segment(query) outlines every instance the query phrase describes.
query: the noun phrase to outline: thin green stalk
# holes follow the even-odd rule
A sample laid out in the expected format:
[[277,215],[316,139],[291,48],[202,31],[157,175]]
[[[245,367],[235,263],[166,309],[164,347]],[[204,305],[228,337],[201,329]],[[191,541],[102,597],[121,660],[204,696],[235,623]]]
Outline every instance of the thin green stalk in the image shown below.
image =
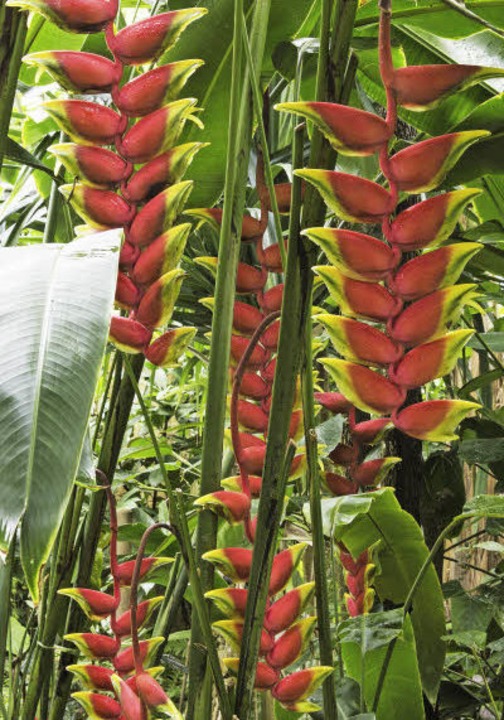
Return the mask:
[[169,582],[166,588],[165,597],[157,616],[153,631],[153,637],[161,636],[165,638],[165,643],[157,650],[154,665],[158,665],[161,660],[165,645],[172,630],[178,612],[182,603],[184,595],[188,585],[188,576],[187,567],[183,564],[180,556],[178,556],[172,568]]
[[[111,482],[114,475],[124,437],[127,427],[134,397],[134,389],[127,375],[121,378],[121,363],[118,361],[112,392],[98,464],[99,468]],[[86,517],[82,543],[80,543],[79,566],[77,574],[77,586],[82,587],[88,586],[91,575],[102,526],[102,521],[106,504],[105,495],[101,492],[94,492],[91,497]],[[48,720],[60,720],[64,715],[70,692],[73,675],[65,669],[75,659],[71,649],[60,656],[56,681]],[[81,632],[87,624],[75,602],[70,611],[65,633]],[[140,377],[145,360],[141,353],[132,358],[131,365],[136,378]]]
[[[250,73],[242,71],[242,43],[241,22],[243,11],[243,0],[235,0],[234,13],[233,51],[228,141],[223,213],[221,229],[212,328],[212,340],[208,373],[208,388],[205,417],[212,420],[206,424],[203,440],[200,493],[205,494],[218,490],[220,485],[230,350],[236,273],[240,249],[242,216],[245,202],[246,183],[251,141],[250,84]],[[200,649],[205,643],[197,616],[192,624],[189,665],[189,700],[186,720],[209,720],[211,716],[211,696],[206,681],[206,656]],[[254,6],[251,37],[253,66],[258,70],[262,64],[271,0],[257,0]],[[198,518],[196,553],[198,559],[206,552],[216,547],[217,529],[217,518],[210,510],[203,510]],[[212,587],[214,571],[211,563],[201,563],[199,570],[204,592]]]
[[7,643],[10,615],[6,609],[10,608],[10,600],[12,576],[12,570],[14,561],[16,542],[16,537],[14,536],[4,562],[0,560],[0,607],[3,609],[0,615],[0,698],[2,694],[5,675],[5,667],[7,651]]
[[[47,214],[44,231],[43,242],[47,244],[55,242],[57,226],[60,219],[64,221],[68,220],[68,213],[69,215],[68,205],[59,191],[59,184],[63,181],[65,173],[65,168],[61,164],[56,175],[51,185]],[[71,233],[67,231],[71,229],[71,223],[66,222],[66,230],[64,242],[69,242],[72,240]],[[65,137],[64,133],[60,133],[59,142],[64,142]]]
[[0,28],[0,173],[2,168],[17,83],[23,53],[26,34],[26,25],[27,13],[12,9],[3,7]]
[[255,115],[258,126],[264,169],[264,176],[269,194],[271,207],[273,213],[276,233],[281,257],[282,267],[286,269],[287,259],[285,245],[283,238],[281,220],[274,188],[274,184],[267,138],[263,119],[261,90],[255,70],[246,25],[245,18],[242,12],[242,28],[243,40],[251,82],[253,102]]
[[[283,504],[283,470],[290,422],[300,361],[303,332],[302,310],[300,240],[301,181],[296,176],[293,183],[286,273],[282,309],[277,364],[280,371],[275,374],[266,454],[258,513],[252,565],[248,587],[248,595],[237,683],[235,714],[242,720],[248,720],[253,706],[253,686],[272,563],[276,548]],[[298,167],[302,163],[304,126],[298,126],[294,134],[293,155],[293,166]]]
[[222,716],[224,720],[231,720],[232,715],[222,673],[215,643],[214,643],[208,610],[203,593],[199,570],[195,560],[184,508],[179,493],[174,491],[165,465],[165,459],[161,451],[151,419],[133,371],[129,358],[126,354],[124,358],[126,371],[134,388],[137,400],[140,405],[146,426],[154,448],[168,498],[173,527],[179,538],[182,553],[187,567],[193,595],[193,601],[196,607],[200,625],[207,648],[208,659],[211,667],[215,682]]

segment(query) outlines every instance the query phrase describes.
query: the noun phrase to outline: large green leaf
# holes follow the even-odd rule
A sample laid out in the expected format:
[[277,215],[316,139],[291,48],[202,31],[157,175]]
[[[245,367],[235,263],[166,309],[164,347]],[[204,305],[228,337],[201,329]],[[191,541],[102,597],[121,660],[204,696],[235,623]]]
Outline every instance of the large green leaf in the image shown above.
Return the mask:
[[[196,181],[191,200],[194,206],[209,206],[215,203],[222,191],[224,180],[228,131],[228,118],[231,71],[231,49],[233,26],[233,0],[206,0],[199,5],[209,8],[208,14],[190,26],[175,47],[164,59],[171,61],[190,58],[202,58],[206,64],[188,81],[184,95],[196,97],[204,111],[202,117],[205,127],[203,131],[196,127],[189,128],[185,136],[187,141],[207,141],[212,144],[200,152],[188,172],[188,177]],[[291,0],[287,2],[278,0],[272,3],[265,51],[263,71],[268,77],[273,73],[272,51],[279,42],[291,39],[303,23],[312,5],[312,0]],[[252,2],[248,0],[243,4],[247,10],[252,6]]]
[[67,245],[50,245],[0,249],[0,334],[2,341],[0,368],[0,544],[5,549],[21,522],[21,559],[32,595],[37,599],[39,570],[47,557],[63,512],[70,488],[78,468],[99,367],[106,340],[115,287],[119,239],[117,230],[81,238]]
[[[372,493],[323,500],[323,509],[326,533],[333,532],[337,540],[343,542],[355,557],[374,543],[380,542],[377,552],[380,571],[373,584],[382,599],[388,599],[397,604],[403,603],[418,573],[429,553],[420,527],[410,515],[401,508],[391,488],[385,488]],[[418,588],[411,616],[416,642],[419,666],[424,691],[433,703],[438,691],[445,653],[445,644],[442,638],[445,633],[445,624],[442,592],[436,572],[431,564]]]
[[376,710],[376,720],[423,720],[424,714],[421,685],[416,655],[415,637],[409,615],[404,618],[401,609],[364,615],[350,619],[340,624],[339,633],[342,653],[346,674],[360,683],[367,709],[373,708],[382,672],[384,677]]

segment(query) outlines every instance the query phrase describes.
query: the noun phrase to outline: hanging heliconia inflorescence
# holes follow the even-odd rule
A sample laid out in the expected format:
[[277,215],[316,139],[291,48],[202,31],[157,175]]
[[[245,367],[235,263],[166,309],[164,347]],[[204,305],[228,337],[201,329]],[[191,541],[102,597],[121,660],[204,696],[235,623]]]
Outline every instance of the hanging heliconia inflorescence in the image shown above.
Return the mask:
[[[480,244],[467,242],[445,245],[465,207],[482,191],[470,188],[438,193],[397,213],[398,201],[405,196],[435,191],[465,150],[490,133],[481,130],[457,132],[421,141],[391,155],[388,148],[396,129],[398,105],[413,111],[427,111],[451,94],[487,78],[504,75],[502,70],[477,66],[443,65],[393,68],[391,49],[391,1],[382,0],[379,33],[379,64],[387,101],[385,119],[363,110],[325,102],[290,102],[277,105],[277,109],[303,116],[315,124],[338,153],[360,157],[379,153],[380,168],[388,187],[343,172],[313,169],[300,169],[295,173],[316,188],[337,218],[348,223],[381,225],[383,239],[345,228],[323,227],[309,228],[303,233],[323,250],[330,264],[314,268],[342,314],[317,314],[316,319],[326,330],[340,358],[325,358],[320,361],[338,386],[339,392],[317,393],[316,398],[329,411],[348,415],[349,443],[340,443],[328,457],[346,473],[326,473],[326,485],[335,496],[375,488],[400,459],[393,457],[365,460],[366,451],[381,440],[387,429],[394,427],[413,438],[437,442],[456,440],[455,428],[468,413],[479,407],[476,403],[450,399],[425,401],[404,407],[407,391],[449,373],[473,331],[453,327],[464,305],[472,303],[477,293],[475,284],[455,284],[469,259],[480,250]],[[369,611],[373,603],[373,590],[369,587],[374,567],[368,549],[355,559],[343,546],[340,553],[349,592],[346,598],[348,611],[352,617]],[[356,409],[378,417],[357,423]],[[422,252],[404,263],[402,255],[413,250]]]
[[[113,60],[92,53],[67,51],[39,52],[25,57],[25,61],[48,71],[65,89],[75,94],[110,94],[116,109],[83,99],[53,100],[45,103],[46,110],[72,142],[55,145],[50,149],[78,182],[59,188],[89,227],[96,229],[123,228],[125,237],[120,256],[116,303],[128,316],[113,316],[109,337],[123,352],[142,353],[154,364],[165,367],[173,363],[193,337],[195,328],[179,328],[162,333],[153,341],[153,333],[169,323],[184,274],[177,267],[192,225],[175,223],[191,191],[192,182],[180,182],[190,162],[203,143],[176,144],[187,120],[194,120],[195,99],[175,99],[192,73],[202,64],[199,59],[166,64],[130,79],[134,67],[155,61],[174,44],[187,25],[207,12],[199,8],[170,11],[132,24],[115,33],[114,20],[118,12],[118,0],[9,0],[8,5],[38,12],[64,30],[81,33],[104,32]],[[155,678],[163,668],[147,668],[163,638],[138,639],[138,628],[145,626],[162,597],[145,600],[134,607],[118,616],[121,589],[131,584],[136,561],[117,562],[117,524],[114,496],[106,486],[110,510],[110,559],[113,594],[86,588],[65,589],[59,592],[76,600],[93,623],[108,621],[112,635],[93,632],[71,634],[67,636],[92,663],[69,666],[86,689],[73,694],[93,719],[147,720],[152,710],[180,718],[180,714]],[[153,567],[170,562],[170,558],[145,558],[139,563],[139,583]]]
[[[226,478],[221,482],[224,489],[204,496],[195,501],[198,506],[209,508],[222,515],[231,523],[242,523],[247,538],[253,547],[255,537],[256,518],[252,517],[252,501],[260,497],[277,349],[280,326],[279,318],[283,295],[283,284],[276,284],[265,290],[268,273],[283,273],[281,254],[278,244],[263,248],[263,236],[266,229],[270,205],[259,156],[257,179],[257,188],[261,203],[261,219],[243,216],[242,242],[254,243],[260,267],[239,263],[236,282],[236,293],[244,297],[234,303],[230,377],[232,387],[230,406],[231,440],[239,471],[238,475]],[[307,699],[332,671],[330,667],[312,667],[282,677],[282,672],[299,658],[307,646],[316,623],[316,616],[301,617],[314,594],[314,582],[304,583],[281,595],[303,555],[307,543],[297,543],[275,554],[269,586],[269,594],[260,643],[260,659],[256,667],[255,686],[257,690],[268,691],[285,707],[296,712],[312,712],[319,707]],[[240,649],[248,592],[246,586],[252,566],[253,548],[241,547],[227,547],[207,552],[203,557],[211,562],[238,586],[210,590],[206,595],[226,617],[212,626],[237,653]],[[295,441],[304,433],[300,393],[298,388],[291,417],[289,436]],[[280,212],[289,212],[291,185],[274,186]],[[222,213],[216,209],[200,209],[189,212],[219,227]],[[293,479],[301,475],[305,465],[303,452],[299,452],[292,460],[289,477]],[[240,659],[236,656],[223,660],[230,673],[237,674]],[[199,263],[213,271],[216,267],[216,257],[198,258]],[[202,301],[212,308],[212,299]]]
[[103,30],[113,60],[90,53],[59,50],[33,53],[24,58],[25,62],[48,72],[60,85],[73,94],[109,94],[116,108],[80,99],[47,101],[43,106],[60,128],[73,142],[54,145],[49,149],[77,181],[59,188],[86,224],[82,230],[123,228],[125,237],[120,256],[115,303],[124,313],[111,318],[110,339],[123,352],[142,353],[154,364],[163,367],[172,365],[194,336],[195,328],[178,328],[159,334],[170,320],[183,278],[183,271],[178,267],[191,227],[189,223],[174,225],[192,189],[192,181],[180,181],[194,156],[205,144],[196,142],[176,145],[187,121],[200,122],[194,116],[196,100],[192,98],[176,99],[188,79],[203,63],[199,60],[185,60],[163,65],[129,79],[136,66],[154,62],[173,46],[187,25],[207,13],[200,7],[163,13],[134,23],[116,33],[113,24],[118,11],[118,0],[9,0],[9,5],[38,12],[67,31],[87,33]]

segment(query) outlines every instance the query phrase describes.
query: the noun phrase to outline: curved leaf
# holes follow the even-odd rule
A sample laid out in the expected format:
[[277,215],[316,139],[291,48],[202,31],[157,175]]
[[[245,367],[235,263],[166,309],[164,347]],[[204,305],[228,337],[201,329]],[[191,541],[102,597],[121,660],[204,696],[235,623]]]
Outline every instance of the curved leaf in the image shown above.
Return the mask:
[[37,600],[39,571],[51,548],[80,459],[97,376],[106,341],[116,279],[119,233],[113,231],[82,238],[68,245],[47,245],[24,248],[5,248],[0,251],[0,335],[3,339],[0,360],[0,547],[6,547],[21,522],[21,559],[31,593]]
[[[381,540],[377,553],[381,571],[375,578],[374,585],[381,598],[386,598],[397,604],[403,603],[417,575],[429,553],[421,529],[412,516],[401,508],[391,487],[375,491],[376,492],[322,500],[325,519],[325,531],[334,533],[335,538],[345,544],[354,556]],[[419,667],[424,692],[433,703],[437,695],[445,654],[445,644],[442,638],[445,633],[445,624],[442,591],[432,563],[419,586],[411,616],[417,649]]]

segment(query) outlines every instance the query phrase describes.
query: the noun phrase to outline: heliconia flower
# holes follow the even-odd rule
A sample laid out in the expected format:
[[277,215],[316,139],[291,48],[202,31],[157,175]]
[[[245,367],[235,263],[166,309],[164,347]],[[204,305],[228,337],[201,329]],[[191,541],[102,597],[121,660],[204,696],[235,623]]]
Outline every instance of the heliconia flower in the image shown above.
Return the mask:
[[57,157],[72,175],[79,177],[94,186],[106,188],[115,186],[125,179],[130,170],[126,161],[113,152],[104,148],[82,145],[74,143],[62,143],[50,146],[48,151]]
[[360,443],[364,445],[369,444],[374,444],[380,441],[383,437],[386,431],[393,426],[390,418],[373,418],[375,419],[360,422],[355,425],[352,430],[352,437]]
[[307,229],[302,233],[319,246],[325,253],[330,263],[339,268],[343,274],[351,278],[362,281],[375,282],[386,278],[398,263],[400,256],[383,242],[371,236],[349,230],[323,227]]
[[[247,303],[239,301],[235,301],[233,308],[233,330],[238,333],[247,336],[251,336],[257,327],[263,321],[263,314],[259,309]],[[212,310],[213,308],[214,298],[211,298],[200,301]]]
[[352,222],[369,223],[380,223],[393,209],[393,198],[387,191],[378,184],[357,176],[328,170],[308,169],[296,170],[294,174],[306,180],[318,190],[331,210],[342,219]]
[[462,349],[473,334],[473,330],[462,329],[451,332],[432,341],[418,346],[411,350],[397,363],[389,369],[388,376],[394,382],[403,387],[410,388],[419,387],[436,378],[449,374],[455,365]]
[[110,697],[97,693],[86,691],[80,691],[72,694],[72,696],[85,710],[91,720],[115,720],[120,718],[122,710],[121,706],[117,701]]
[[124,352],[133,353],[137,353],[141,352],[146,348],[150,341],[152,336],[152,331],[146,328],[140,323],[134,320],[125,317],[113,316],[111,320],[109,331],[109,340],[119,349]]
[[[116,671],[122,675],[126,675],[130,673],[134,670],[135,666],[132,647],[128,647],[117,654],[112,661]],[[162,637],[153,637],[140,642],[140,656],[143,664],[148,665],[160,644],[164,643],[165,639]]]
[[270,393],[271,388],[269,384],[265,382],[261,376],[256,373],[251,372],[247,372],[243,374],[240,386],[240,394],[241,394],[256,400],[261,400],[267,397]]
[[[247,368],[251,370],[259,368],[266,364],[270,356],[270,352],[258,343],[254,348],[247,364]],[[231,340],[231,358],[236,365],[241,359],[249,344],[249,339],[245,337],[236,335],[232,335]]]
[[389,335],[394,339],[408,346],[415,346],[432,338],[444,331],[448,323],[455,319],[464,305],[473,301],[477,293],[475,284],[460,284],[436,291],[418,300],[410,305],[399,315],[389,322],[388,329]]
[[[163,596],[157,596],[143,601],[137,605],[137,623],[139,628],[148,622],[152,614],[156,608],[163,600]],[[118,617],[112,624],[113,633],[122,637],[131,635],[131,610],[127,610]]]
[[[243,491],[242,480],[240,475],[225,478],[221,481],[221,485],[228,490],[241,492]],[[249,475],[248,478],[249,487],[252,499],[260,496],[262,482],[262,478],[257,475]]]
[[347,155],[366,156],[377,152],[390,138],[391,132],[385,120],[372,113],[351,107],[334,103],[324,102],[288,102],[275,105],[274,109],[281,111],[293,112],[312,121],[329,141],[331,145],[336,151]]
[[246,400],[238,399],[238,420],[241,426],[254,432],[264,432],[267,430],[269,419],[268,415],[257,405]]
[[165,712],[174,717],[182,717],[157,680],[148,673],[144,672],[136,675],[136,686],[138,694],[148,707],[156,709],[157,712]]
[[343,360],[332,358],[325,358],[320,361],[327,369],[345,396],[359,409],[380,415],[388,414],[393,410],[399,407],[405,401],[406,391],[399,387],[383,376],[363,366]]
[[148,285],[170,270],[175,269],[181,259],[191,228],[190,223],[184,223],[172,227],[149,244],[138,258],[131,274],[136,283],[142,285]]
[[502,77],[504,73],[503,69],[470,65],[448,64],[450,65],[428,65],[403,67],[395,70],[393,76],[393,86],[398,104],[412,111],[424,111],[435,107],[445,98],[454,93],[464,90],[472,85],[493,77]]
[[113,51],[125,65],[136,65],[154,61],[175,44],[181,34],[188,25],[207,13],[206,8],[191,8],[162,13],[137,22],[124,28],[118,32],[114,39]]
[[338,353],[349,359],[367,364],[378,365],[387,365],[397,361],[403,356],[403,347],[373,326],[347,318],[330,314],[322,314],[317,316],[317,321],[321,323],[327,330],[331,341]]
[[187,200],[193,186],[192,181],[183,181],[169,187],[150,200],[135,217],[128,234],[128,241],[132,244],[142,248],[148,245],[170,228],[181,211],[184,204]]
[[292,625],[298,616],[302,613],[313,596],[315,589],[315,582],[310,582],[298,586],[284,595],[273,603],[267,610],[264,619],[264,625],[267,630],[274,635],[282,632]]
[[[280,678],[278,671],[272,668],[266,662],[258,662],[256,665],[256,672],[254,684],[254,688],[260,690],[268,689],[274,686]],[[228,670],[234,675],[238,675],[239,663],[239,657],[233,658],[223,658],[222,661]]]
[[[244,622],[238,619],[229,619],[227,620],[222,620],[212,623],[212,626],[219,634],[223,636],[233,649],[239,651],[243,635]],[[274,639],[264,628],[261,633],[259,654],[264,655],[270,651],[273,647]]]
[[87,632],[85,633],[74,633],[65,635],[64,639],[74,643],[79,649],[81,653],[87,657],[97,659],[109,659],[114,657],[119,649],[120,643],[116,638],[104,635]]
[[349,466],[358,461],[359,449],[356,445],[350,445],[343,443],[338,443],[328,456],[334,464],[345,466]]
[[100,31],[111,21],[115,18],[118,10],[118,0],[8,0],[6,5],[10,7],[16,7],[41,14],[45,18],[56,24],[64,30],[79,33],[95,33]]
[[391,179],[396,185],[399,190],[411,193],[427,192],[436,188],[465,151],[475,142],[490,135],[490,131],[482,130],[472,130],[443,135],[419,142],[402,150],[390,158],[390,167]]
[[451,244],[423,254],[411,260],[400,267],[388,284],[389,289],[396,294],[400,295],[405,301],[412,301],[446,286],[455,284],[468,261],[481,250],[482,244],[465,242],[461,243]]
[[261,343],[267,348],[276,351],[278,347],[279,338],[281,325],[280,318],[271,324],[265,331],[261,336]]
[[221,573],[227,576],[234,582],[244,582],[248,580],[250,572],[252,560],[252,550],[247,548],[235,547],[225,547],[203,553],[202,557],[216,566]]
[[67,665],[66,670],[74,674],[78,678],[82,685],[88,689],[95,690],[113,691],[111,679],[113,674],[113,670],[98,665],[90,664],[75,665]]
[[282,273],[283,270],[281,252],[278,244],[273,244],[263,249],[262,237],[259,237],[256,244],[256,251],[258,260],[263,267],[270,272],[277,273]]
[[380,321],[384,321],[399,314],[402,307],[402,300],[394,296],[384,287],[376,283],[364,282],[348,278],[335,267],[329,266],[317,266],[312,269],[322,278],[328,289],[331,296],[339,306],[343,314],[358,316]]
[[119,195],[113,191],[94,188],[81,183],[60,185],[59,190],[76,211],[85,221],[89,226],[100,229],[118,228],[127,224],[134,218],[135,208],[130,205]]
[[204,64],[202,60],[184,60],[166,64],[142,74],[124,85],[114,96],[114,102],[123,114],[132,117],[140,117],[148,114],[158,109],[163,105],[175,99],[193,73]]
[[240,523],[246,518],[250,511],[251,502],[248,496],[242,492],[238,492],[223,490],[225,491],[218,491],[203,496],[197,499],[194,503],[195,505],[213,510],[217,513],[225,517],[229,523]]
[[151,285],[149,287],[140,302],[136,315],[137,321],[150,328],[159,327],[166,324],[170,320],[179,291],[182,282],[185,274],[181,269],[175,269],[165,274]]
[[185,123],[188,119],[196,120],[193,113],[196,102],[195,98],[184,98],[170,103],[144,117],[134,124],[116,144],[117,148],[121,155],[134,164],[147,162],[159,154],[163,153],[174,145],[183,130]]
[[106,618],[112,614],[118,605],[118,600],[112,595],[91,589],[83,588],[69,588],[57,590],[59,595],[67,596],[75,600],[90,619],[94,621],[98,621]]
[[113,84],[120,79],[121,71],[115,63],[108,59],[99,55],[85,52],[61,51],[42,51],[25,56],[22,61],[28,65],[33,65],[48,72],[66,91],[82,93],[90,92],[92,93],[109,92]]
[[301,560],[308,543],[302,542],[291,546],[275,555],[273,561],[268,593],[271,596],[275,595],[283,589],[289,580],[292,574]]
[[142,706],[142,702],[140,698],[130,686],[121,678],[117,674],[112,674],[112,684],[120,705],[125,720],[147,720],[147,716]]
[[265,313],[269,313],[281,310],[284,290],[284,284],[282,283],[274,286],[264,293],[259,298],[259,304]]
[[[291,203],[292,187],[292,183],[279,183],[274,185],[274,192],[279,212],[283,214],[290,212]],[[272,208],[269,193],[265,194],[265,206],[268,211],[272,211]],[[302,189],[302,198],[304,195],[305,186],[303,182]]]
[[[236,282],[236,293],[240,294],[259,293],[263,288],[267,279],[267,273],[264,269],[255,267],[242,262],[238,263]],[[217,270],[218,258],[214,256],[203,257],[195,258],[195,262],[210,270],[215,278]]]
[[358,483],[351,480],[344,476],[337,473],[325,472],[324,475],[324,481],[331,493],[336,496],[341,496],[355,494],[359,488]]
[[283,678],[272,690],[272,695],[281,703],[289,706],[300,701],[305,699],[314,692],[327,677],[333,673],[333,668],[328,666],[316,666],[293,673]]
[[322,405],[326,409],[335,414],[344,414],[348,413],[352,406],[350,402],[341,393],[333,392],[316,392],[314,395],[316,401]]
[[122,193],[129,202],[137,203],[151,199],[162,189],[167,185],[175,184],[182,178],[197,152],[209,144],[193,142],[177,146],[150,161],[132,175],[127,184],[122,187]]
[[355,597],[349,594],[345,594],[345,603],[350,617],[356,617],[370,612],[374,602],[375,593],[372,588],[368,588],[364,591]]
[[[222,222],[222,214],[223,212],[221,208],[194,208],[186,212],[187,215],[191,215],[202,221],[211,224],[217,231],[220,227]],[[242,241],[253,241],[263,234],[264,228],[261,221],[248,215],[244,215],[242,219],[241,238]]]
[[220,588],[206,592],[205,597],[213,602],[222,613],[229,617],[238,617],[243,618],[245,614],[248,592],[246,589],[242,588],[227,587],[225,588]]
[[116,305],[125,309],[129,309],[137,305],[140,298],[140,291],[134,282],[126,274],[119,272],[117,276],[116,286],[115,301]]
[[180,357],[186,350],[196,334],[198,328],[192,327],[182,327],[170,330],[165,333],[152,342],[144,351],[145,358],[155,365],[164,368],[176,366]]
[[295,662],[304,651],[308,643],[316,621],[316,617],[309,617],[297,621],[278,638],[276,639],[273,647],[266,656],[266,660],[270,666],[280,670]]
[[375,486],[383,482],[393,466],[401,462],[401,458],[397,457],[385,457],[357,464],[351,468],[350,473],[352,480],[363,486]]
[[43,107],[55,121],[60,129],[70,137],[75,142],[86,145],[111,145],[119,132],[121,127],[121,118],[115,111],[107,107],[91,102],[76,100],[52,100],[43,103]]
[[[140,569],[140,579],[142,579],[152,570],[171,563],[175,560],[170,557],[149,557],[142,559]],[[130,586],[135,566],[136,560],[130,560],[118,564],[115,574],[116,577],[121,586]]]
[[357,574],[362,566],[370,563],[370,550],[364,550],[355,560],[352,556],[351,553],[346,550],[344,546],[340,545],[339,552],[340,560],[345,570],[352,574]]
[[388,239],[393,244],[399,245],[402,251],[407,251],[430,247],[443,243],[451,234],[464,208],[476,197],[482,193],[481,189],[467,188],[438,195],[416,204],[401,212],[394,220],[391,226]]
[[276,364],[277,360],[275,356],[265,367],[261,368],[261,375],[265,381],[271,384],[273,383],[274,378],[276,370]]
[[345,572],[345,582],[350,592],[354,597],[358,597],[361,594],[368,588],[370,581],[370,576],[374,573],[375,567],[373,564],[361,564],[356,573]]
[[422,440],[437,442],[449,442],[458,439],[455,429],[462,420],[472,411],[481,408],[479,404],[467,401],[446,399],[427,401],[408,406],[398,413],[392,416],[395,427],[407,435]]
[[258,475],[262,473],[264,466],[266,451],[266,445],[262,446],[250,446],[242,449],[241,457],[242,456],[241,462],[243,466],[247,471],[249,473]]

